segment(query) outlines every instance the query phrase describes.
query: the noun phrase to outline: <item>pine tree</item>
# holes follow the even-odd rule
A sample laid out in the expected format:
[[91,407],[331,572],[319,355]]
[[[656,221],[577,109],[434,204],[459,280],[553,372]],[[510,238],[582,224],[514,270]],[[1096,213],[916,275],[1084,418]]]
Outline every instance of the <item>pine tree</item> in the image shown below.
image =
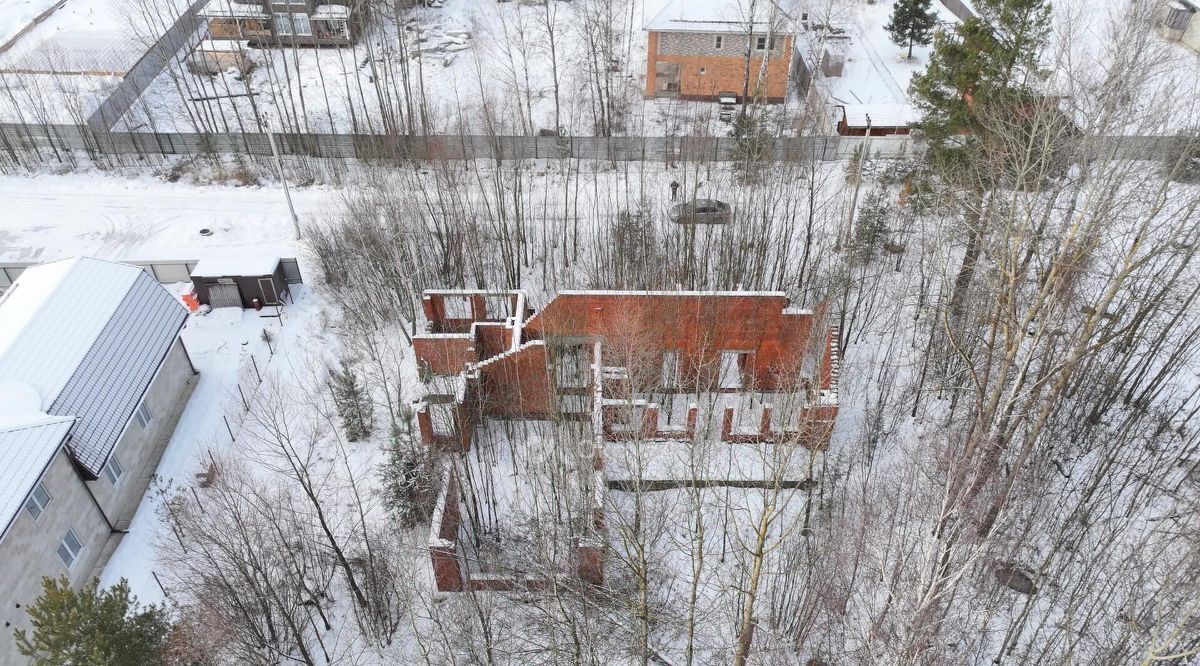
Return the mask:
[[986,127],[979,121],[989,107],[1005,109],[1008,116],[1030,107],[1046,74],[1038,60],[1049,33],[1050,8],[1046,0],[976,0],[975,6],[979,14],[958,24],[952,32],[940,32],[934,38],[934,48],[926,71],[914,76],[910,85],[910,96],[923,118],[916,125],[928,143],[935,161],[956,160],[981,139]]
[[368,394],[348,363],[343,359],[340,371],[331,369],[333,396],[347,439],[352,442],[369,437],[373,429],[373,406]]
[[912,59],[913,44],[926,45],[931,43],[938,18],[931,5],[932,0],[898,0],[894,6],[890,19],[885,28],[894,44],[908,47],[907,59]]
[[32,626],[32,637],[23,629],[14,632],[19,652],[35,666],[57,666],[63,664],[87,664],[93,666],[134,666],[158,664],[170,626],[165,609],[154,605],[142,607],[131,593],[127,581],[123,579],[111,588],[97,590],[98,579],[76,592],[65,576],[58,579],[43,578],[43,594],[26,610]]
[[432,483],[428,457],[422,455],[414,444],[411,429],[393,423],[389,444],[388,459],[380,466],[380,474],[383,487],[384,503],[393,520],[402,527],[411,528],[429,516]]

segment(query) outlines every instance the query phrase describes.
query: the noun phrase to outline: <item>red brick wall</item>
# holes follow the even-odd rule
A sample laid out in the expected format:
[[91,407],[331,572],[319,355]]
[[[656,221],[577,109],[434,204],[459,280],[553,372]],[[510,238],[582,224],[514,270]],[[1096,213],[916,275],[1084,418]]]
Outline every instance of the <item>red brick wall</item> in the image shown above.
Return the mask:
[[682,380],[686,388],[713,382],[719,371],[721,350],[754,352],[754,365],[748,376],[760,390],[786,389],[795,379],[802,360],[809,352],[812,314],[784,315],[789,300],[784,296],[637,294],[598,293],[594,294],[560,294],[525,324],[526,337],[535,338],[558,335],[604,337],[605,363],[628,367],[642,386],[656,381],[661,371],[662,352],[680,351]]
[[454,477],[450,476],[445,481],[448,485],[445,504],[438,529],[438,538],[456,544],[451,546],[430,545],[429,550],[437,591],[461,591],[463,579],[457,556],[457,539],[461,519],[459,508],[459,492]]
[[475,342],[480,360],[491,358],[509,350],[512,342],[512,329],[507,327],[502,323],[480,323],[475,328]]
[[469,337],[458,338],[440,337],[412,336],[415,356],[419,363],[427,367],[436,374],[449,375],[458,373],[470,362],[476,362],[480,359],[475,348],[475,342]]
[[545,345],[537,344],[524,346],[515,352],[499,357],[480,367],[481,379],[480,396],[482,413],[486,416],[539,419],[552,417],[554,411]]
[[[647,48],[646,97],[656,96],[656,62],[671,62],[680,63],[680,98],[702,100],[716,100],[718,93],[727,91],[742,95],[746,79],[746,66],[744,53],[726,56],[706,55],[658,54],[659,32],[648,32]],[[762,93],[768,102],[778,103],[785,100],[791,66],[793,37],[784,35],[781,53],[773,56],[768,62]],[[755,95],[755,87],[762,64],[762,57],[752,57],[750,68],[750,94]],[[702,76],[698,71],[702,68],[706,71]]]

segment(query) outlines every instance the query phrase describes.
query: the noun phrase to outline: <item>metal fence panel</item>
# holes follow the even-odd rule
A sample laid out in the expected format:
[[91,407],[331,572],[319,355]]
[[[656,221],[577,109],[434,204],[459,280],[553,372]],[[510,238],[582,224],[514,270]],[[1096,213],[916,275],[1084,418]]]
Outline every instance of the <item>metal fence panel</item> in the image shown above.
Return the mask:
[[281,262],[286,282],[290,284],[297,284],[303,282],[299,267],[298,259],[293,258],[282,258]]

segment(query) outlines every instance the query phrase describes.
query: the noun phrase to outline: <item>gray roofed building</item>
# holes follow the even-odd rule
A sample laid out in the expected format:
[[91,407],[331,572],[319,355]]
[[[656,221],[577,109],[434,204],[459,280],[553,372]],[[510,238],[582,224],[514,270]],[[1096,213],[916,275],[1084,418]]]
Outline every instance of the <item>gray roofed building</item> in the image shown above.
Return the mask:
[[92,476],[98,476],[142,397],[186,320],[187,309],[140,267],[88,258],[75,258],[29,268],[0,300],[0,378],[26,382],[38,390],[45,413],[79,417],[70,446],[73,456]]
[[11,629],[29,627],[24,608],[40,595],[42,577],[66,576],[76,587],[97,576],[131,521],[197,380],[180,335],[188,314],[180,302],[141,267],[89,258],[75,258],[27,268],[0,299],[0,563],[0,620],[9,630],[0,633],[0,666],[25,663],[16,650]]

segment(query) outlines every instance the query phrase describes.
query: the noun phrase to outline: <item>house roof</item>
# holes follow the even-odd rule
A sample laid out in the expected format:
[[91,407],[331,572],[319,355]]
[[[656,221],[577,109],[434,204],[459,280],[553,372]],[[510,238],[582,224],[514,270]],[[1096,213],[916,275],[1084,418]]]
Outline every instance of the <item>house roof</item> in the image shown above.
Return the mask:
[[783,32],[790,23],[790,17],[776,3],[769,0],[674,0],[668,0],[664,3],[659,3],[660,8],[648,6],[644,30],[658,32],[747,32],[748,22],[753,22],[754,32],[765,32],[773,22],[776,32]]
[[207,5],[197,12],[197,15],[203,18],[246,19],[266,19],[270,16],[261,5],[250,3],[237,2],[233,0],[211,0]]
[[98,475],[187,317],[185,308],[141,267],[81,257],[35,266],[24,271],[0,300],[0,381],[24,382],[36,392],[39,411],[52,415],[79,417],[69,448],[77,462],[92,474]]
[[311,15],[311,18],[321,20],[341,20],[348,19],[351,13],[350,7],[338,4],[323,4],[317,6]]
[[252,277],[272,275],[280,263],[280,257],[272,255],[247,255],[245,256],[230,256],[201,259],[195,266],[190,275],[194,277],[223,277],[241,276]]
[[38,417],[32,417],[25,423],[10,425],[0,425],[0,468],[3,472],[3,479],[0,483],[0,541],[6,535],[30,493],[62,445],[74,421],[72,417],[57,417],[43,414]]

